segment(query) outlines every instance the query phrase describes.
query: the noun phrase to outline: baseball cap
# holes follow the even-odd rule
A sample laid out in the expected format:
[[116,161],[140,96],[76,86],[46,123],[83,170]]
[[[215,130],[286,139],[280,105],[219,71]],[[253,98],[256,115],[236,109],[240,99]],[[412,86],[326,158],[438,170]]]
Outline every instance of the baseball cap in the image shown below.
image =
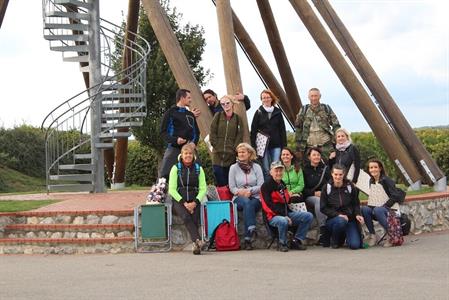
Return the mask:
[[277,161],[273,162],[272,161],[270,169],[281,168],[285,168],[283,164],[281,163],[283,162]]

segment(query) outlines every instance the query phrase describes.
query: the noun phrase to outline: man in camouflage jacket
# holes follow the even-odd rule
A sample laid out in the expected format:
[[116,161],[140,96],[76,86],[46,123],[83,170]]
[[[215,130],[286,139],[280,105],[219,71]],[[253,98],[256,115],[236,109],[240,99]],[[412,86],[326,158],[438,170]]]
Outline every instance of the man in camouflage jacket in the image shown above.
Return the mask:
[[335,135],[336,130],[341,127],[337,117],[329,105],[320,103],[321,94],[318,88],[310,88],[308,96],[311,104],[303,105],[298,114],[295,122],[296,132],[297,154],[298,158],[302,159],[307,150],[312,147],[317,147],[321,149],[323,159],[328,160],[330,153],[334,151]]

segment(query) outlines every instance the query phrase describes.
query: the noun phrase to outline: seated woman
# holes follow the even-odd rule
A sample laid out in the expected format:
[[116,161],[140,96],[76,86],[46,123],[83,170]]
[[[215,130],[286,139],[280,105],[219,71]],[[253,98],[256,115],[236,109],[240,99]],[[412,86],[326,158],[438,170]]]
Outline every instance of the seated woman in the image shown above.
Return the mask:
[[320,199],[321,205],[321,211],[327,216],[326,227],[330,235],[330,244],[332,248],[339,248],[344,244],[345,238],[347,246],[351,249],[357,249],[362,248],[361,231],[358,223],[363,224],[364,220],[360,213],[360,204],[358,196],[358,189],[349,181],[345,177],[345,168],[341,165],[335,164],[331,171],[332,178],[330,182],[323,186]]
[[335,164],[339,164],[344,166],[348,173],[346,178],[356,184],[359,175],[360,169],[360,155],[357,147],[353,143],[349,131],[343,128],[337,129],[335,134],[336,138],[336,151],[332,152],[330,156],[329,164],[331,168]]
[[261,209],[260,194],[260,188],[264,181],[262,169],[258,164],[253,161],[257,158],[255,151],[248,143],[241,143],[236,147],[237,155],[237,162],[230,167],[229,176],[229,187],[231,192],[234,196],[233,200],[239,210],[243,210],[245,229],[245,244],[244,246],[246,250],[253,250],[252,243],[256,236],[256,212]]
[[193,242],[193,254],[197,255],[201,254],[202,241],[199,235],[200,219],[200,207],[201,203],[205,198],[207,187],[204,170],[199,164],[195,162],[195,144],[189,143],[181,147],[181,152],[178,163],[172,166],[170,173],[169,188],[168,192],[173,199],[172,203],[175,214],[182,218]]
[[321,158],[321,151],[317,148],[310,148],[307,153],[308,159],[303,169],[304,177],[304,184],[303,196],[309,209],[311,206],[320,227],[320,238],[318,242],[321,245],[323,239],[327,239],[327,232],[325,227],[326,215],[323,214],[320,209],[320,196],[322,187],[327,183],[330,178],[329,169],[324,163]]
[[282,252],[287,252],[287,232],[289,226],[297,226],[296,231],[291,243],[291,249],[306,250],[307,248],[304,242],[308,230],[313,219],[313,215],[309,212],[294,212],[289,209],[288,204],[290,201],[289,192],[282,180],[284,170],[284,166],[280,161],[271,163],[270,175],[269,179],[262,184],[261,190],[262,206],[270,226],[277,227],[279,234],[279,241],[280,245],[279,250]]
[[[374,230],[373,219],[378,221],[383,228],[387,231],[388,226],[387,221],[388,209],[399,209],[399,203],[402,203],[405,197],[405,192],[397,188],[393,180],[386,176],[383,164],[379,159],[371,159],[368,163],[368,172],[371,176],[370,183],[370,188],[367,206],[363,206],[361,209],[367,227],[370,234],[365,241],[370,246],[374,246],[377,242],[377,237]],[[387,248],[392,246],[388,240],[382,245]]]
[[235,147],[243,141],[243,124],[241,119],[234,111],[234,105],[239,103],[231,96],[223,96],[220,101],[223,111],[216,113],[213,118],[210,128],[210,142],[213,147],[212,154],[212,162],[216,186],[224,186],[228,185],[229,171],[231,164],[235,163]]
[[291,201],[291,203],[297,203],[303,201],[302,192],[304,188],[304,182],[303,173],[298,163],[296,163],[296,159],[293,152],[290,148],[284,147],[281,152],[281,161],[285,168],[283,175],[282,180],[285,184],[288,190]]

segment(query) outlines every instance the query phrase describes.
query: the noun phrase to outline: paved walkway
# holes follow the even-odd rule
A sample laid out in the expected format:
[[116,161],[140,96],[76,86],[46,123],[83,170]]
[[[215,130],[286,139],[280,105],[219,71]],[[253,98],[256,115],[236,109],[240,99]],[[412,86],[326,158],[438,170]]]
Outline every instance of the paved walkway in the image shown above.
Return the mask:
[[271,250],[263,250],[228,252],[210,252],[200,256],[194,256],[188,251],[156,254],[90,255],[39,256],[16,255],[0,257],[0,299],[7,299],[136,299],[284,299],[448,299],[449,256],[447,251],[449,244],[449,231],[441,233],[407,237],[407,243],[401,247],[387,248],[375,247],[364,250],[333,249],[312,247],[305,251],[293,251],[282,253]]

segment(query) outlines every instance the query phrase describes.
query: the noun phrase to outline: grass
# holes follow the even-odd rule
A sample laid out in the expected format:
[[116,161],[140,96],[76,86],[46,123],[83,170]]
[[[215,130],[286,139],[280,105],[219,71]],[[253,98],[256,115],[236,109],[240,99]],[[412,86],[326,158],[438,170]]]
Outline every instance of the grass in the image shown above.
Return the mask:
[[0,203],[0,212],[11,212],[26,211],[35,209],[52,204],[60,201],[58,200],[31,200],[27,201],[9,200],[1,200]]
[[9,168],[0,165],[0,193],[17,193],[32,192],[39,193],[46,192],[46,185],[45,178],[38,178],[25,175],[19,172]]

